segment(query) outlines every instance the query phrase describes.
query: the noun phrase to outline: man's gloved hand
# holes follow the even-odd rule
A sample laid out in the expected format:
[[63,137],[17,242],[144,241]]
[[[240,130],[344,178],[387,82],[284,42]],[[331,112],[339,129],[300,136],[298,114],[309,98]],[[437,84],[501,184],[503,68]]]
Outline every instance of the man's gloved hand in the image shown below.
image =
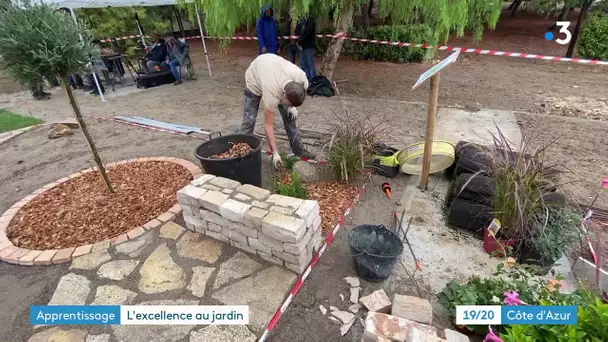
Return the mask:
[[275,168],[276,169],[278,169],[281,164],[282,166],[282,160],[281,156],[280,156],[278,151],[274,151],[272,157],[272,161]]
[[288,118],[293,121],[294,120],[296,120],[298,115],[297,109],[294,107],[288,107]]
[[267,51],[266,47],[262,47],[262,54],[265,54]]

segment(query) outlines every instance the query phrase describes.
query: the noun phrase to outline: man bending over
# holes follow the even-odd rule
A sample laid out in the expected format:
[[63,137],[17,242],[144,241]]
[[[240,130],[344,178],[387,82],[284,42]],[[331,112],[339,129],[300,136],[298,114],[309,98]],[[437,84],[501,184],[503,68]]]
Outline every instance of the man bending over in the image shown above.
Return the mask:
[[273,125],[277,110],[281,115],[292,152],[297,156],[312,158],[304,148],[296,122],[298,114],[296,108],[302,104],[305,98],[308,82],[305,72],[294,64],[275,54],[262,54],[255,59],[248,68],[245,74],[246,83],[243,120],[240,131],[249,134],[253,133],[261,99],[264,103],[264,127],[269,146],[272,152],[273,165],[276,169],[281,163],[281,158],[277,149]]

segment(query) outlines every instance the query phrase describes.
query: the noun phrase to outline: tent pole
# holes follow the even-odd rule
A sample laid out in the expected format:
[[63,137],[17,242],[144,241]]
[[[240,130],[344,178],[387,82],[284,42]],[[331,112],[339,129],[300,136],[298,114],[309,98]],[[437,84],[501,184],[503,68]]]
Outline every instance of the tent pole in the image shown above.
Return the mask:
[[[92,70],[92,75],[98,92],[103,103],[106,101],[100,86],[99,81],[97,78],[96,74],[92,60],[90,62]],[[78,22],[77,21],[74,10],[71,6],[69,9],[74,22]],[[80,35],[80,39],[83,40],[82,35]]]
[[135,17],[138,29],[143,46],[145,47],[147,46],[145,41],[144,34],[139,18],[137,13],[135,13]]
[[200,32],[205,55],[208,67],[208,69],[210,77],[212,77],[212,72],[211,68],[208,54],[205,42],[203,28],[201,22],[198,6],[195,1],[195,6],[197,18],[198,23]]

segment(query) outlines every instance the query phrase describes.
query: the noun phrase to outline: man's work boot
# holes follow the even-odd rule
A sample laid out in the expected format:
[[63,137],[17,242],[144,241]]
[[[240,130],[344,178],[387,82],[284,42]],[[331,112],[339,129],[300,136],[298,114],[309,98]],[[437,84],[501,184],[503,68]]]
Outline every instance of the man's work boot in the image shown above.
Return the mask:
[[42,92],[37,92],[33,93],[34,100],[42,100],[49,99],[49,96],[44,95]]
[[301,150],[293,151],[294,155],[298,156],[299,157],[307,159],[311,159],[311,160],[316,158],[316,155],[303,148]]
[[183,84],[182,83],[182,81],[181,80],[177,80],[172,84],[177,85]]

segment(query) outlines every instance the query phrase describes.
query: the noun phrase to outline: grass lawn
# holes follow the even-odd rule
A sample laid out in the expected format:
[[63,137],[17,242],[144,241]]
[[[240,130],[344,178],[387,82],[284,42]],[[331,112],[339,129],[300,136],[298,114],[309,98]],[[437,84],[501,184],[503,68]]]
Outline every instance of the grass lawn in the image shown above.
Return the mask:
[[0,133],[1,133],[21,128],[28,127],[34,125],[43,123],[43,121],[37,118],[28,117],[15,114],[0,108]]

